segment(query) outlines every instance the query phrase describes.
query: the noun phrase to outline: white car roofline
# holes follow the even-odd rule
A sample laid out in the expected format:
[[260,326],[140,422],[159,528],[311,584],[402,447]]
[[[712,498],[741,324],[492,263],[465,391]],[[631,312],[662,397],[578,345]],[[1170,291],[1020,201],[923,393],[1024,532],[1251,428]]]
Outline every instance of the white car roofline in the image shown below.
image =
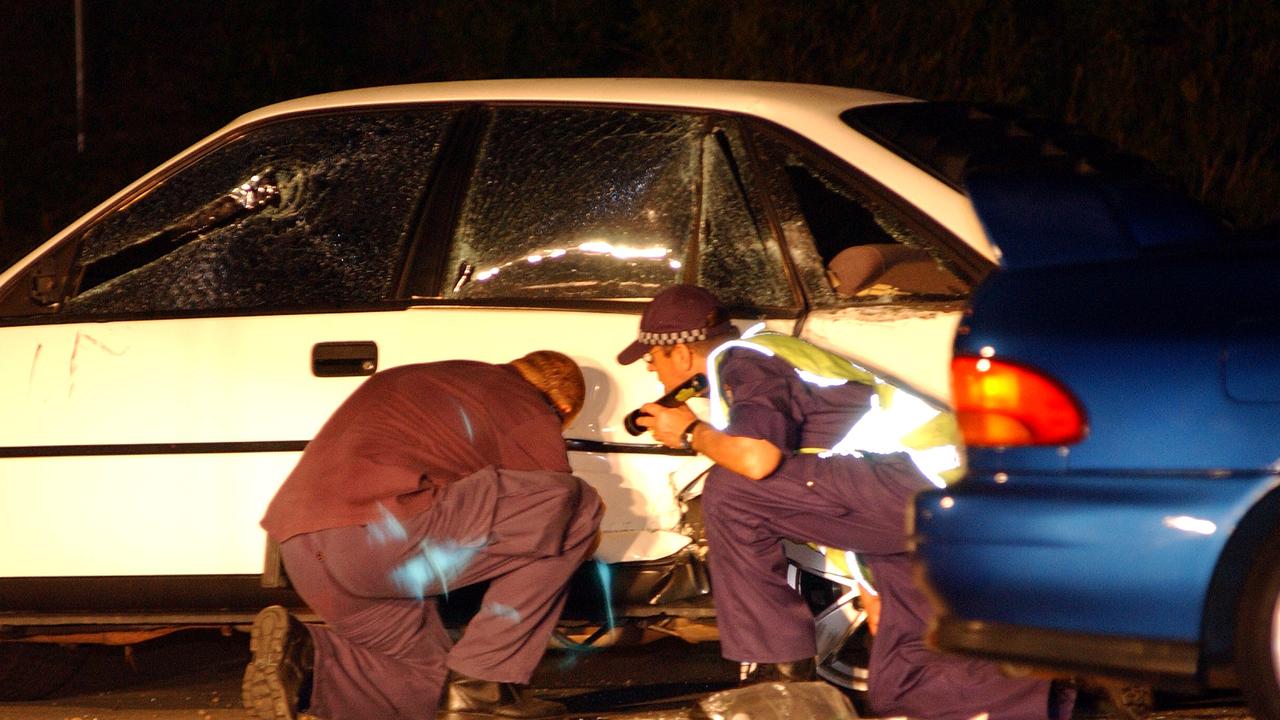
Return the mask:
[[[0,270],[0,287],[4,286],[26,266],[139,187],[237,129],[274,118],[349,107],[370,107],[431,103],[532,102],[634,105],[722,112],[752,116],[785,126],[840,155],[844,154],[823,142],[823,138],[859,138],[886,162],[898,164],[897,182],[886,183],[892,190],[896,184],[922,183],[942,186],[935,178],[850,128],[839,118],[841,112],[854,107],[895,102],[921,102],[917,99],[871,90],[809,84],[740,80],[646,78],[543,78],[460,81],[385,86],[332,92],[283,101],[247,112],[161,163],[72,222],[6,269]],[[960,195],[940,201],[946,207],[934,209],[934,217],[945,214],[958,219],[948,224],[949,229],[991,260],[997,257],[965,196]]]
[[735,80],[644,78],[571,78],[567,79],[513,79],[463,81],[385,86],[327,93],[280,102],[246,113],[229,124],[228,128],[286,114],[346,107],[431,102],[504,102],[613,103],[724,111],[775,119],[783,108],[789,114],[805,109],[833,116],[848,108],[877,103],[911,101],[915,99],[882,92],[808,84]]

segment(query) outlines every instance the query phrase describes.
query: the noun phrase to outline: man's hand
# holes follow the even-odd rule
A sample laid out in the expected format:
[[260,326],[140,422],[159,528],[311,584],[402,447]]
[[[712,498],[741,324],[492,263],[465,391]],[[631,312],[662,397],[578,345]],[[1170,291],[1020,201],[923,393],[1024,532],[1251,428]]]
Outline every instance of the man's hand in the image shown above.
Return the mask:
[[678,449],[683,447],[683,431],[697,418],[686,405],[680,405],[676,407],[668,407],[655,403],[647,403],[640,408],[646,414],[636,419],[636,424],[649,430],[655,440],[668,447]]
[[[759,480],[773,473],[782,460],[782,452],[770,442],[755,438],[730,435],[703,423],[698,425],[694,435],[694,450],[708,457],[718,464],[749,479]],[[641,408],[647,415],[637,419],[636,424],[649,430],[655,439],[665,446],[675,449],[683,449],[683,432],[697,417],[684,405],[672,408],[649,402]]]

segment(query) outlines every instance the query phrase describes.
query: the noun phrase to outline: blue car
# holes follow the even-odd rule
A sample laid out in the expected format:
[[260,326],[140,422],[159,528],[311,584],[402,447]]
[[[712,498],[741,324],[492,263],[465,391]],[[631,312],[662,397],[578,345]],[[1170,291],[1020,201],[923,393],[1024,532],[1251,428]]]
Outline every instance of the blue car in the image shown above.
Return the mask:
[[1049,172],[990,171],[968,177],[967,190],[987,231],[1001,251],[1001,266],[977,291],[955,341],[952,377],[954,400],[968,449],[969,471],[959,484],[917,496],[911,523],[922,580],[938,605],[932,640],[943,650],[1054,670],[1127,678],[1175,688],[1241,687],[1258,717],[1280,718],[1280,241],[1229,241],[1203,209],[1161,186],[1066,168]]

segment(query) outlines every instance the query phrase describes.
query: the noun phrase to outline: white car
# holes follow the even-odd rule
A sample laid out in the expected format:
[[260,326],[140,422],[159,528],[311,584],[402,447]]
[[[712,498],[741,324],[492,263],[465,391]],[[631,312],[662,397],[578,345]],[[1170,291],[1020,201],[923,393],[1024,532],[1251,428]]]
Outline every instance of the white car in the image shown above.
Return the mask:
[[565,434],[575,472],[597,488],[607,504],[600,558],[611,564],[614,612],[629,617],[709,616],[697,529],[686,489],[705,467],[697,459],[625,432],[622,418],[661,390],[641,364],[619,367],[614,355],[634,338],[644,301],[672,282],[695,282],[723,297],[745,326],[758,322],[833,349],[940,406],[946,405],[951,340],[969,289],[994,267],[995,255],[962,188],[962,167],[993,135],[1020,142],[1035,133],[986,108],[921,102],[875,92],[798,84],[650,79],[464,81],[347,91],[286,102],[248,113],[134,182],[0,275],[0,638],[246,621],[268,601],[296,604],[258,522],[269,499],[332,410],[371,372],[403,364],[457,358],[502,362],[543,346],[565,352],[582,364],[590,387],[586,408]]

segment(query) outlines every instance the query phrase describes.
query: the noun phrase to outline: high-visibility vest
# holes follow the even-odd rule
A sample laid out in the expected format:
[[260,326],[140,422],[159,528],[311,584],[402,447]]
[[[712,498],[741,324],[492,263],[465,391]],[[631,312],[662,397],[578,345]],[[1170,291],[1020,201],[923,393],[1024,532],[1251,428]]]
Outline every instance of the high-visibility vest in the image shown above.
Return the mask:
[[844,437],[830,448],[801,448],[798,452],[814,452],[821,456],[875,454],[906,452],[926,477],[940,487],[957,480],[964,474],[964,462],[958,425],[952,412],[929,403],[907,390],[892,384],[841,356],[789,335],[771,332],[760,332],[720,344],[708,358],[708,381],[710,396],[710,423],[722,431],[728,424],[728,403],[720,377],[719,366],[727,349],[741,348],[780,358],[792,366],[802,380],[822,386],[834,386],[853,382],[873,387],[870,408],[856,420]]

